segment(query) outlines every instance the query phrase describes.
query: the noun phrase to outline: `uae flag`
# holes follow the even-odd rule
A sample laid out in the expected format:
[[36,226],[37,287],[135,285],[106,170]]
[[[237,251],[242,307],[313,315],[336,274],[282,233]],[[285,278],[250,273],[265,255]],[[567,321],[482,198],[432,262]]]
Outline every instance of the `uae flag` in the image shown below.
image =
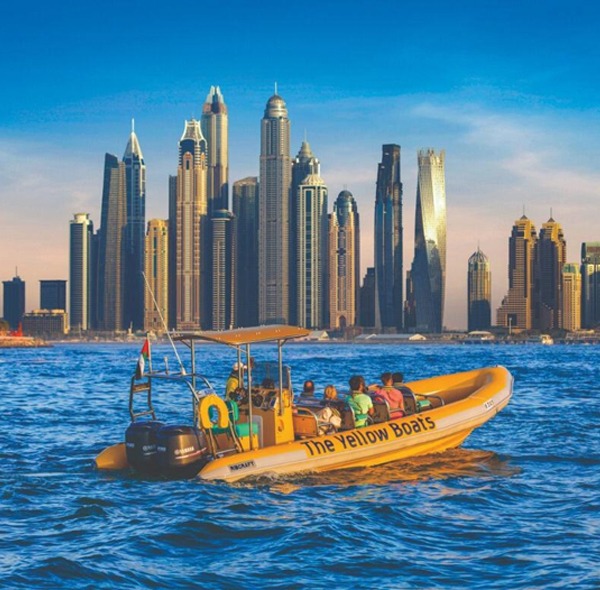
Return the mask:
[[150,343],[147,337],[140,353],[140,354],[136,368],[135,375],[135,379],[141,379],[144,374],[145,365],[148,360],[150,352]]

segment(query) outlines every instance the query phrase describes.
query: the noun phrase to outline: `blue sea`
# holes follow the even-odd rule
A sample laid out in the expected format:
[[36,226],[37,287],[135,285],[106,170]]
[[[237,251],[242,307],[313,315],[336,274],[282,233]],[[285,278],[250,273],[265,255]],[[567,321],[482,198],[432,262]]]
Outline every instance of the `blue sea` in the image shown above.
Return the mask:
[[[600,588],[600,346],[567,345],[397,345],[289,344],[283,349],[297,389],[304,379],[314,379],[318,390],[331,383],[345,389],[349,375],[360,373],[374,383],[383,370],[404,371],[407,380],[500,364],[506,366],[515,377],[514,395],[509,405],[492,420],[471,434],[460,449],[381,467],[229,484],[203,482],[197,479],[172,481],[145,478],[127,473],[97,472],[92,459],[105,447],[122,440],[128,423],[128,385],[142,345],[138,344],[57,344],[51,348],[0,350],[0,396],[2,423],[0,431],[0,587],[14,589],[50,588],[86,589],[199,588],[203,589],[468,588]],[[217,388],[223,387],[235,356],[229,348],[206,344],[197,350],[202,370]],[[155,396],[159,417],[189,421],[192,408],[188,394],[157,389]],[[173,369],[177,362],[168,345],[158,345],[153,352],[155,368],[165,355]],[[252,350],[257,360],[276,359],[274,348],[260,345]]]

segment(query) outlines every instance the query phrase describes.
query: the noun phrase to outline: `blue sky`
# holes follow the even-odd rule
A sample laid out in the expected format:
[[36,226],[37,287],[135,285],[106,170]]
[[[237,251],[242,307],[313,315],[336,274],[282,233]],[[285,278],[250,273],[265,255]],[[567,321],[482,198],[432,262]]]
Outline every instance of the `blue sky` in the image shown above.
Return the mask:
[[176,171],[177,145],[185,119],[198,114],[210,85],[220,84],[230,111],[230,181],[258,172],[260,118],[276,80],[292,120],[292,150],[295,155],[306,132],[330,191],[330,203],[345,185],[356,195],[362,219],[363,269],[372,262],[372,214],[376,171],[383,143],[401,144],[404,191],[405,268],[412,258],[417,148],[446,149],[448,224],[447,326],[465,327],[466,258],[480,245],[492,261],[495,308],[507,288],[507,241],[513,221],[525,211],[539,229],[552,211],[566,233],[569,260],[577,261],[582,240],[600,240],[597,218],[600,178],[598,163],[600,151],[598,9],[588,2],[326,2],[303,4],[115,2],[3,3],[0,13],[0,279],[11,279],[16,265],[27,284],[27,309],[39,305],[39,279],[68,277],[68,224],[74,212],[86,211],[99,223],[103,155],[123,153],[133,116],[148,168],[147,217],[167,217],[167,177]]

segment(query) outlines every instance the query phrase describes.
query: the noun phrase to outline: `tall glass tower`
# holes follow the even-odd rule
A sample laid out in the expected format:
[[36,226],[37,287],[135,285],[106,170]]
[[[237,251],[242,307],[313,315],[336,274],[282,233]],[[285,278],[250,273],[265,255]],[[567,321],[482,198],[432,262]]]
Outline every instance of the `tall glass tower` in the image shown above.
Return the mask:
[[124,239],[127,223],[126,180],[126,165],[115,156],[107,153],[105,157],[103,194],[102,198],[101,221],[98,240],[97,326],[100,330],[113,331],[118,331],[126,327],[123,322],[124,316],[124,278],[125,274],[124,257]]
[[310,329],[324,328],[328,310],[326,304],[327,282],[327,188],[322,178],[316,174],[311,174],[304,179],[298,188],[296,214],[298,231],[296,247],[297,275],[297,325]]
[[9,326],[12,330],[17,330],[22,320],[25,313],[25,282],[17,275],[10,281],[3,281],[3,317],[8,322]]
[[202,110],[201,125],[202,133],[207,143],[207,191],[208,213],[210,219],[215,211],[228,208],[228,110],[219,87],[211,86]]
[[236,274],[235,287],[235,326],[256,326],[258,322],[258,189],[258,177],[248,177],[237,181],[233,185],[233,213],[235,217],[235,270]]
[[583,242],[581,249],[581,266],[582,288],[581,315],[581,327],[590,329],[597,327],[600,323],[600,242]]
[[468,261],[468,331],[481,330],[488,330],[491,325],[491,277],[490,264],[486,255],[478,248],[476,252],[472,254]]
[[402,184],[400,180],[400,145],[388,144],[382,146],[382,160],[378,167],[375,209],[375,269],[376,277],[375,320],[377,328],[392,328],[402,331],[403,291],[402,279],[403,271],[403,237],[402,214]]
[[179,164],[175,187],[170,180],[170,205],[169,234],[173,236],[174,254],[170,272],[173,280],[175,301],[173,307],[175,318],[171,321],[177,329],[201,329],[210,327],[210,300],[211,296],[210,267],[211,262],[207,208],[207,146],[198,121],[194,119],[185,122],[184,131],[179,143]]
[[575,263],[565,263],[562,270],[562,305],[561,328],[571,331],[575,331],[581,329],[581,275],[579,265]]
[[151,219],[148,223],[145,241],[145,272],[148,285],[145,291],[145,303],[144,330],[159,333],[165,333],[165,325],[169,326],[169,307],[168,303],[169,293],[168,289],[169,263],[169,229],[167,220],[159,219]]
[[124,244],[124,295],[123,299],[124,325],[127,329],[131,324],[134,329],[143,329],[144,323],[144,301],[145,285],[142,273],[144,272],[145,232],[146,174],[146,168],[140,145],[132,123],[132,128],[129,140],[126,147],[123,159],[125,166],[126,184],[127,223]]
[[92,264],[93,224],[87,213],[76,213],[70,223],[70,231],[69,298],[69,317],[71,330],[88,330],[91,326],[94,286],[95,282],[92,270]]
[[359,216],[356,202],[351,192],[344,189],[338,196],[334,205],[333,211],[329,216],[328,264],[329,294],[329,326],[334,329],[341,329],[358,324],[358,316],[360,280],[360,243]]
[[264,324],[289,323],[289,221],[291,170],[290,143],[290,123],[285,101],[276,93],[268,100],[261,124],[261,144],[259,198],[259,323]]
[[224,209],[215,211],[211,220],[212,232],[212,275],[211,279],[212,287],[212,330],[223,330],[232,328],[234,319],[235,286],[234,281],[234,266],[235,260],[233,256],[234,242],[234,217],[230,211]]
[[418,175],[415,224],[415,252],[410,275],[414,294],[414,308],[416,323],[415,329],[420,332],[439,333],[443,330],[443,319],[445,292],[446,260],[446,202],[445,179],[445,153],[443,149],[438,156],[432,148],[418,151]]

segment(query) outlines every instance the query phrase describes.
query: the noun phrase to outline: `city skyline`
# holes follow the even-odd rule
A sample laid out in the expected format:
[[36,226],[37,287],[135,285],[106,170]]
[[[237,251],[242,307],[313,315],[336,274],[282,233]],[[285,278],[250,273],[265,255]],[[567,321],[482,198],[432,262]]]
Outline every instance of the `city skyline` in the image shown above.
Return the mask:
[[[374,32],[385,8],[364,11],[351,2],[343,17],[324,5],[324,23],[344,27],[349,35],[365,34],[364,50],[332,39],[316,39],[310,73],[293,67],[303,49],[292,40],[308,19],[285,8],[280,16],[290,25],[289,36],[267,36],[276,19],[271,14],[259,22],[250,8],[233,3],[232,22],[250,21],[238,36],[210,52],[200,73],[175,59],[185,47],[175,43],[175,30],[185,46],[188,26],[173,10],[149,4],[140,15],[146,25],[143,36],[159,31],[166,34],[147,53],[135,69],[116,63],[115,55],[140,39],[143,30],[117,23],[103,52],[78,37],[87,12],[55,8],[42,26],[47,8],[40,4],[37,18],[27,24],[35,41],[28,46],[15,35],[26,12],[10,7],[0,27],[8,50],[0,66],[6,89],[0,103],[0,278],[10,280],[15,266],[29,285],[43,279],[68,278],[68,223],[75,213],[86,212],[98,227],[103,155],[125,141],[133,117],[148,168],[146,219],[168,217],[168,175],[174,173],[177,143],[184,119],[200,118],[207,89],[218,84],[227,99],[229,114],[229,183],[248,176],[258,176],[259,121],[276,79],[293,121],[291,143],[294,154],[305,134],[322,163],[322,174],[333,196],[346,187],[355,195],[361,217],[361,274],[373,263],[373,201],[375,193],[375,170],[383,143],[398,143],[403,153],[401,174],[404,187],[404,269],[411,268],[418,150],[428,146],[446,150],[448,252],[445,323],[450,328],[466,327],[463,266],[478,242],[489,257],[494,275],[492,309],[496,309],[507,290],[507,230],[524,209],[530,219],[547,219],[551,207],[563,227],[567,242],[567,261],[579,260],[580,243],[598,240],[592,212],[597,201],[600,118],[596,106],[596,82],[587,75],[599,55],[594,39],[595,8],[552,2],[541,15],[534,2],[520,5],[518,14],[509,6],[494,4],[489,12],[473,2],[459,10],[438,4],[426,27],[419,22],[419,7],[387,7],[389,17],[402,17],[403,43],[380,50]],[[37,291],[27,289],[27,310],[37,307]],[[86,32],[93,38],[107,32],[95,21]],[[260,59],[275,45],[286,58]],[[218,24],[205,34],[213,41],[226,29]],[[429,42],[435,35],[451,29],[457,34],[440,36],[443,42]],[[393,78],[381,74],[391,67],[399,74]],[[511,30],[512,43],[506,44],[506,30]],[[44,41],[50,49],[39,57]],[[163,68],[165,76],[150,75]]]

